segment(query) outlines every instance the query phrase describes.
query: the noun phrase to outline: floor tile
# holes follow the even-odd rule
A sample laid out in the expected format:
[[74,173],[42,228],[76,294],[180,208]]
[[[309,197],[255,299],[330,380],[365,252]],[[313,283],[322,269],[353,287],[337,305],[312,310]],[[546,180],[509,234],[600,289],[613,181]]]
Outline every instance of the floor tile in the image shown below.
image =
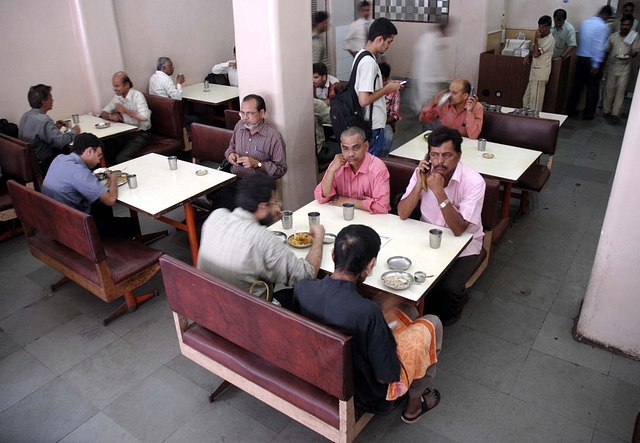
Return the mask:
[[5,410],[48,383],[56,377],[54,373],[24,350],[19,350],[0,361],[0,412]]
[[442,396],[440,404],[419,421],[418,424],[454,441],[472,443],[485,441],[491,429],[492,424],[506,400],[507,395],[481,385],[439,368],[432,385],[438,389]]
[[565,275],[568,270],[575,251],[568,251],[565,247],[559,246],[543,246],[535,244],[528,244],[524,243],[521,247],[517,255],[512,258],[509,265],[523,269],[551,279],[562,281]]
[[198,413],[168,438],[164,443],[222,443],[226,442],[243,443],[267,443],[272,441],[276,435],[276,433],[243,414],[225,402],[215,402]]
[[640,386],[640,361],[620,355],[614,355],[612,361],[611,368],[609,372],[609,376],[635,385]]
[[604,397],[598,417],[596,429],[613,436],[624,441],[629,441],[632,434],[636,417],[640,408],[640,386],[628,383],[609,377],[606,385]]
[[495,296],[486,296],[475,311],[465,323],[466,327],[485,333],[528,348],[533,344],[546,317],[546,312]]
[[[141,324],[123,337],[146,354],[164,364],[165,364],[180,354],[180,350],[173,316],[172,312],[167,309],[161,313]],[[144,309],[144,304],[141,309]]]
[[607,351],[593,347],[593,346],[575,341],[572,336],[573,320],[550,313],[547,317],[537,338],[532,348],[537,351],[592,369],[603,374],[607,374],[611,365],[612,358],[612,354]]
[[590,279],[594,261],[594,257],[585,257],[575,256],[573,259],[563,282],[587,288]]
[[585,233],[576,252],[576,257],[580,257],[593,259],[595,256],[600,237],[599,233],[595,235],[585,232]]
[[267,405],[261,401],[239,389],[231,386],[220,398],[247,416],[262,424],[277,433],[281,432],[291,420],[289,417]]
[[548,311],[551,307],[558,291],[561,286],[561,281],[543,276],[528,270],[506,265],[502,270],[498,278],[487,293],[488,296],[498,296],[504,299],[510,300],[543,311]]
[[568,172],[567,170],[566,176],[569,177],[593,182],[598,183],[606,184],[610,178],[611,172],[606,170],[599,169],[583,166],[576,165],[574,164]]
[[603,397],[607,376],[603,374],[539,352],[531,351],[517,379],[511,392],[511,396],[532,404],[564,417],[594,428],[598,412]]
[[17,351],[17,350],[21,349],[21,346],[9,337],[7,335],[5,332],[0,330],[0,360],[1,360]]
[[415,425],[412,426],[401,423],[390,429],[383,437],[379,443],[414,442],[445,443],[463,443],[451,439],[436,432],[435,431],[427,430],[424,427]]
[[164,440],[200,411],[208,405],[207,392],[167,367],[162,367],[151,375],[133,387],[103,410],[106,414],[143,443],[150,443]]
[[569,283],[562,283],[551,308],[549,312],[553,313],[553,314],[571,319],[573,319],[579,314],[586,291],[585,287]]
[[102,409],[154,372],[162,365],[158,361],[149,358],[132,345],[122,339],[118,339],[60,376],[98,407]]
[[223,379],[215,375],[208,370],[180,354],[165,365],[179,374],[193,382],[207,391],[211,393],[219,386]]
[[61,326],[43,337],[38,339],[26,346],[25,350],[35,357],[59,376],[66,371],[119,338],[100,324],[84,315],[81,315]]
[[508,397],[502,410],[496,419],[492,430],[487,441],[493,443],[579,443],[590,443],[594,429],[550,412],[537,406],[527,403],[513,397]]
[[99,412],[68,435],[59,442],[61,443],[140,443],[140,441],[134,437],[105,414],[103,412]]
[[303,425],[293,420],[292,419],[278,435],[295,443],[326,443],[330,441],[327,439]]
[[526,358],[529,349],[469,328],[463,327],[456,336],[453,342],[447,349],[443,349],[439,360],[438,367],[456,374],[480,384],[507,394],[509,393]]
[[0,436],[0,442],[5,443],[27,442],[42,443],[57,442],[98,412],[98,410],[60,378],[56,378],[4,412],[0,416],[0,428],[2,432]]
[[4,319],[15,313],[21,309],[42,299],[47,296],[48,291],[34,283],[25,277],[5,267],[0,273],[0,281],[2,281],[2,285],[0,285],[0,319]]
[[159,316],[163,316],[169,309],[165,296],[158,296],[146,302],[133,313],[129,313],[108,324],[107,328],[116,334],[122,337],[124,336],[142,324]]
[[591,443],[624,443],[624,441],[616,438],[610,435],[604,433],[596,429],[594,432],[593,439],[592,437]]

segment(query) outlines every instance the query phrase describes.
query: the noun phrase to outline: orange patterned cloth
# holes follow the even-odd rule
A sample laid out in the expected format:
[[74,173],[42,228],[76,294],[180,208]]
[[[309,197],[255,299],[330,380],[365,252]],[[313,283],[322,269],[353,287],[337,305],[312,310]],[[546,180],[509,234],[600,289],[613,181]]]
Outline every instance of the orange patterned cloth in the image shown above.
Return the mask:
[[384,313],[387,323],[393,326],[393,333],[397,346],[397,354],[401,364],[400,381],[388,384],[386,401],[393,401],[406,393],[413,380],[423,378],[428,367],[437,362],[436,349],[436,340],[434,327],[430,322],[422,318],[412,322],[408,316],[398,309],[394,308]]

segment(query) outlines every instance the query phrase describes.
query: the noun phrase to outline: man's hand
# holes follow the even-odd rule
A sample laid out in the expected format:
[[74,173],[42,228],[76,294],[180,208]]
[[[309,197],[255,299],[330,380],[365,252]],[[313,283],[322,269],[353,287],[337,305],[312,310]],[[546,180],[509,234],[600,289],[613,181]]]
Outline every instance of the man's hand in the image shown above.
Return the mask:
[[323,240],[324,242],[325,229],[323,225],[317,224],[319,225],[313,225],[311,226],[309,231],[311,236],[314,238],[314,242],[319,242],[322,244]]
[[427,184],[430,190],[432,190],[434,193],[443,192],[445,183],[444,176],[437,172],[438,171],[433,171],[427,175]]
[[342,196],[338,196],[329,201],[329,204],[333,206],[341,206],[345,203],[352,202],[352,199]]
[[116,113],[111,113],[107,115],[108,120],[118,122],[123,122],[123,118],[122,117],[119,113],[115,112]]
[[239,166],[243,166],[248,169],[254,169],[258,167],[259,160],[258,162],[258,160],[248,156],[238,156],[236,160],[236,162]]
[[124,114],[129,115],[130,113],[130,111],[120,103],[117,103],[115,106],[116,112],[120,114]]
[[437,106],[440,100],[443,96],[449,92],[447,89],[446,89],[437,93],[434,97],[431,102],[431,105]]
[[346,162],[344,158],[343,154],[337,154],[334,158],[329,167],[329,170],[333,173],[334,173],[342,167]]
[[233,152],[232,151],[229,155],[228,160],[232,165],[237,165],[238,163],[239,156],[237,153]]
[[530,56],[528,55],[525,57],[523,57],[523,65],[528,65],[530,62]]
[[396,91],[403,89],[404,85],[401,84],[400,81],[395,80],[391,80],[387,82],[387,84],[382,88],[385,90],[385,94],[389,92]]
[[179,74],[176,79],[177,84],[183,84],[185,81],[185,76],[183,74]]
[[56,127],[59,129],[60,129],[64,126],[66,126],[65,122],[62,120],[57,120],[55,123]]
[[475,94],[474,96],[470,96],[467,101],[467,105],[466,107],[468,112],[471,113],[472,113],[478,101],[478,98]]
[[82,132],[81,131],[81,129],[79,125],[74,125],[71,129],[77,132],[78,133]]

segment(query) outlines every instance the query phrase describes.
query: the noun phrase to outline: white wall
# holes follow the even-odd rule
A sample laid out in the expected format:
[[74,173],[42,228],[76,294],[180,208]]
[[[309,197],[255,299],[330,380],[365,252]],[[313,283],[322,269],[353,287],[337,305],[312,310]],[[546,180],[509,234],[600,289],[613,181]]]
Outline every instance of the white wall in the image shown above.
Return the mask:
[[[502,15],[503,11],[506,11],[507,5],[507,0],[488,0],[487,7],[487,33],[495,32],[500,30],[502,25]],[[505,23],[506,26],[506,20]]]
[[564,3],[560,0],[506,0],[507,9],[506,28],[527,29],[537,29],[537,20],[543,15],[547,15],[552,16],[555,9],[563,9],[567,11],[567,21],[573,25],[577,30],[581,22],[587,18],[597,13],[601,7],[608,3],[604,0],[575,0]]

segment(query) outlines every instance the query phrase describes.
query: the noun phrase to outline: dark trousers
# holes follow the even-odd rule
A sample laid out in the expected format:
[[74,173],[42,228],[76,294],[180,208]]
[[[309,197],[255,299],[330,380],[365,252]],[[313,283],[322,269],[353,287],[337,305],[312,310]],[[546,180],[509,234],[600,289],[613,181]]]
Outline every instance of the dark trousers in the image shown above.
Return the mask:
[[105,148],[104,153],[106,162],[108,166],[121,163],[133,158],[136,153],[141,149],[150,144],[152,138],[150,131],[138,131],[136,132],[128,133],[115,137],[104,140],[103,144]]
[[602,67],[595,76],[591,74],[591,59],[587,57],[578,57],[577,61],[574,85],[568,103],[567,110],[569,114],[576,112],[576,107],[580,98],[585,82],[587,87],[585,107],[583,111],[583,118],[588,119],[592,119],[595,115],[595,113],[599,99],[599,91],[602,75]]
[[238,180],[242,180],[239,177],[237,180],[226,185],[208,194],[207,193],[207,198],[210,202],[212,206],[211,209],[212,212],[217,209],[221,208],[225,208],[231,211],[235,210],[235,197]]
[[139,229],[137,221],[129,217],[114,217],[112,208],[99,202],[95,202],[91,208],[91,214],[95,221],[100,238],[106,238],[115,236],[119,236],[131,239],[138,233]]
[[464,307],[468,300],[468,291],[465,286],[466,282],[472,274],[478,255],[472,255],[458,258],[425,298],[424,313],[437,315],[444,322],[445,322],[460,315]]

